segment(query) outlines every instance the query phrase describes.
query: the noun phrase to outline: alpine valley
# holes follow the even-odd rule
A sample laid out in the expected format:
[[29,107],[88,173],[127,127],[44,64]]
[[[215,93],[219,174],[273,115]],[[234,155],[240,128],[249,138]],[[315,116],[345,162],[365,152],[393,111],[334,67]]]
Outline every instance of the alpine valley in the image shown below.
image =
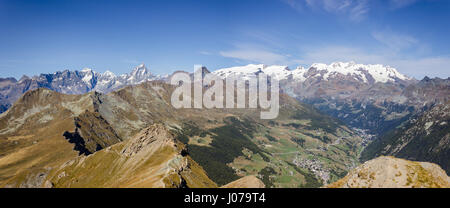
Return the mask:
[[298,67],[292,70],[285,66],[247,65],[210,71],[204,67],[200,68],[202,75],[210,73],[222,78],[232,76],[247,80],[252,76],[263,73],[280,81],[280,102],[279,117],[271,120],[259,119],[260,109],[195,109],[176,109],[171,104],[171,95],[177,86],[169,84],[170,76],[155,75],[143,64],[133,69],[131,73],[117,76],[110,72],[99,73],[89,69],[78,71],[64,71],[30,77],[0,79],[0,187],[236,187],[449,187],[450,158],[450,79],[426,78],[419,81],[402,74],[394,68],[382,65],[365,65],[352,62],[338,62],[329,64],[313,64],[308,68]]

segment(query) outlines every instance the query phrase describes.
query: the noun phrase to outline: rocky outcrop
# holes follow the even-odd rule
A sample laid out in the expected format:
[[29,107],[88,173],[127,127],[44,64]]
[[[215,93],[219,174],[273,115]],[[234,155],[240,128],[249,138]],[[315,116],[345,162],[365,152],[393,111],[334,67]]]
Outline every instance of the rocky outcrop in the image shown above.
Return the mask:
[[330,188],[450,188],[450,179],[445,172],[436,164],[425,162],[417,162],[391,157],[380,157],[366,162],[350,172],[343,178],[327,186]]

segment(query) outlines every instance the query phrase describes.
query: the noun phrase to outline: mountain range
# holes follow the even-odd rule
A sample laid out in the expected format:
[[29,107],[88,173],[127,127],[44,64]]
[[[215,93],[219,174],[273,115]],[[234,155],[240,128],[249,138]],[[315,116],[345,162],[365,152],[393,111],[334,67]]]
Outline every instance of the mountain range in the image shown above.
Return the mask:
[[222,69],[212,72],[219,76],[224,77],[232,75],[248,79],[248,76],[263,73],[275,77],[280,80],[280,88],[289,95],[303,102],[311,104],[323,112],[340,119],[352,127],[367,130],[369,134],[379,135],[406,120],[412,115],[424,110],[435,103],[442,103],[449,100],[449,79],[431,79],[427,77],[419,82],[400,73],[394,68],[381,65],[365,65],[352,62],[337,62],[329,65],[323,64],[314,64],[307,69],[301,67],[291,70],[285,66],[246,65],[247,66]]
[[24,93],[29,90],[40,88],[47,88],[59,92],[67,94],[81,94],[93,91],[107,93],[121,88],[125,86],[138,84],[147,81],[164,78],[159,75],[153,75],[145,65],[141,64],[133,69],[130,74],[124,74],[117,76],[113,73],[109,71],[102,73],[95,72],[92,69],[86,68],[80,71],[70,71],[68,70],[60,71],[50,74],[43,74],[31,77],[24,76],[18,81],[14,78],[0,78],[0,113],[6,110]]
[[167,82],[170,77],[154,75],[143,64],[135,68],[131,73],[117,76],[110,72],[99,73],[89,69],[42,74],[31,78],[23,77],[18,81],[13,78],[0,79],[0,102],[4,112],[0,114],[0,187],[234,187],[244,184],[252,184],[256,187],[318,187],[338,181],[349,173],[362,162],[384,155],[437,163],[448,173],[449,137],[448,119],[450,88],[450,79],[430,78],[426,77],[420,81],[408,77],[389,66],[337,62],[330,64],[313,64],[308,69],[301,67],[292,70],[285,66],[250,65],[221,69],[211,72],[205,66],[195,73],[212,73],[222,78],[236,75],[245,80],[254,75],[264,73],[280,80],[280,112],[278,118],[271,120],[260,120],[259,109],[174,109],[170,103],[170,96],[175,87]]

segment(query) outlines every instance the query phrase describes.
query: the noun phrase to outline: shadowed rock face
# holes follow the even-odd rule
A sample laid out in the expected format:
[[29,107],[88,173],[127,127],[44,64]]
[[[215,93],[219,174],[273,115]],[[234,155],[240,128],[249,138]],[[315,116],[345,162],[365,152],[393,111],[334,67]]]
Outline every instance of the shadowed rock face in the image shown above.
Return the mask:
[[450,179],[445,172],[436,164],[425,162],[416,162],[390,157],[380,157],[366,162],[350,172],[343,178],[327,186],[331,188],[450,188]]
[[79,152],[79,155],[83,155],[81,154],[88,155],[93,153],[87,149],[86,146],[85,140],[80,136],[77,130],[76,131],[72,133],[67,131],[65,132],[64,132],[63,136],[67,139],[69,143],[73,143],[74,145],[74,150]]

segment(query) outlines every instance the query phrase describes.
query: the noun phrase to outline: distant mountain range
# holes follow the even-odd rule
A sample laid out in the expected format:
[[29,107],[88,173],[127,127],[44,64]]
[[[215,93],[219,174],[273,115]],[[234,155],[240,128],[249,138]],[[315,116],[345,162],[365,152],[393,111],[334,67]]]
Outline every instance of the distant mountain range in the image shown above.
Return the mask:
[[[448,173],[450,167],[448,163],[449,141],[450,79],[428,78],[419,81],[400,74],[396,69],[387,66],[337,62],[330,64],[314,64],[307,69],[300,67],[292,70],[285,66],[250,65],[221,69],[211,72],[205,66],[195,72],[203,75],[212,73],[220,77],[238,76],[245,80],[254,75],[264,73],[280,80],[280,116],[273,120],[259,120],[258,109],[174,109],[170,104],[170,96],[175,87],[166,82],[171,76],[160,76],[152,74],[145,65],[138,66],[130,73],[117,76],[110,72],[99,73],[89,69],[78,71],[66,71],[30,77],[0,79],[0,103],[4,112],[0,114],[0,187],[202,187],[235,186],[239,184],[251,184],[256,187],[317,187],[335,182],[364,161],[384,155],[437,163]],[[369,182],[382,187],[377,180],[360,179],[359,168],[350,173],[344,181],[338,182],[336,186],[363,187]],[[426,187],[448,186],[439,179],[437,183],[415,184]],[[104,168],[113,167],[112,178],[104,177]],[[398,177],[375,172],[377,179]],[[370,162],[375,166],[360,166],[373,172],[379,162]],[[129,174],[128,170],[138,170],[139,177]],[[405,170],[401,173],[412,174],[410,170]],[[409,164],[396,160],[396,164]],[[392,161],[386,158],[375,161]],[[150,160],[144,158],[159,158]]]
[[381,65],[365,65],[352,62],[337,62],[329,65],[323,64],[313,64],[308,69],[301,67],[291,70],[285,66],[250,65],[222,69],[212,72],[220,77],[237,76],[247,79],[251,76],[263,73],[275,77],[280,80],[280,88],[287,94],[303,102],[311,104],[323,112],[340,119],[350,126],[364,130],[370,134],[379,135],[391,129],[406,120],[411,116],[427,109],[434,104],[443,103],[450,99],[450,78],[446,79],[435,78],[431,79],[427,77],[420,82],[398,72],[395,68]]
[[[201,74],[212,73],[222,78],[230,76],[237,76],[247,80],[251,76],[263,73],[276,78],[280,81],[280,87],[283,92],[305,103],[311,104],[323,112],[340,119],[350,126],[364,130],[369,134],[378,135],[390,130],[417,113],[426,110],[435,103],[443,103],[450,99],[449,91],[450,85],[450,78],[444,79],[437,78],[431,79],[427,77],[420,81],[414,79],[400,73],[394,68],[382,65],[367,65],[350,62],[336,62],[328,65],[319,63],[313,64],[308,68],[298,67],[292,71],[286,66],[255,64],[221,69],[211,72],[204,66]],[[99,73],[89,69],[84,69],[80,71],[71,71],[67,70],[50,74],[42,74],[31,78],[24,76],[18,81],[13,78],[0,78],[0,113],[6,111],[25,91],[42,87],[66,94],[80,94],[92,91],[107,93],[129,85],[133,85],[152,80],[168,80],[168,76],[153,75],[143,63],[133,69],[131,73],[117,76],[110,72]]]
[[109,71],[102,73],[95,72],[92,69],[86,68],[80,71],[73,71],[65,70],[61,72],[56,72],[52,74],[43,74],[31,77],[24,76],[18,81],[14,78],[0,78],[0,113],[8,109],[22,94],[31,89],[46,88],[59,92],[67,94],[81,94],[93,91],[107,93],[125,86],[138,84],[144,82],[162,78],[161,76],[152,74],[143,63],[133,69],[130,74],[124,74],[117,76],[113,73]]
[[286,66],[281,66],[275,65],[269,66],[261,64],[258,65],[252,64],[246,66],[242,66],[220,69],[212,73],[222,77],[226,77],[231,75],[245,77],[249,75],[255,75],[259,73],[264,73],[268,75],[273,76],[280,80],[292,79],[301,82],[314,78],[327,81],[334,79],[352,79],[361,82],[373,84],[377,82],[381,83],[414,80],[400,73],[394,68],[387,66],[379,65],[369,65],[357,64],[354,62],[336,62],[329,65],[318,63],[312,64],[308,69],[301,67],[291,70]]
[[[216,70],[212,73],[220,77],[224,78],[232,75],[247,79],[252,75],[263,73],[276,78],[280,81],[280,87],[283,92],[303,102],[311,104],[322,111],[339,119],[353,127],[366,130],[371,134],[378,135],[389,130],[404,121],[417,112],[425,110],[434,103],[442,103],[450,98],[448,91],[450,79],[431,79],[427,77],[421,82],[400,73],[395,68],[381,65],[365,65],[352,62],[336,62],[329,65],[320,63],[312,64],[308,69],[301,67],[292,70],[285,66],[253,64]],[[167,80],[168,76],[153,75],[143,63],[133,69],[131,73],[117,76],[110,72],[99,73],[89,69],[84,69],[80,71],[71,71],[67,70],[50,74],[42,74],[31,78],[24,76],[18,81],[13,78],[6,78],[0,79],[0,113],[6,110],[26,91],[42,87],[66,94],[80,94],[92,91],[107,93],[129,85],[133,85],[147,81],[156,80]],[[211,73],[207,68],[203,67],[202,74]]]

